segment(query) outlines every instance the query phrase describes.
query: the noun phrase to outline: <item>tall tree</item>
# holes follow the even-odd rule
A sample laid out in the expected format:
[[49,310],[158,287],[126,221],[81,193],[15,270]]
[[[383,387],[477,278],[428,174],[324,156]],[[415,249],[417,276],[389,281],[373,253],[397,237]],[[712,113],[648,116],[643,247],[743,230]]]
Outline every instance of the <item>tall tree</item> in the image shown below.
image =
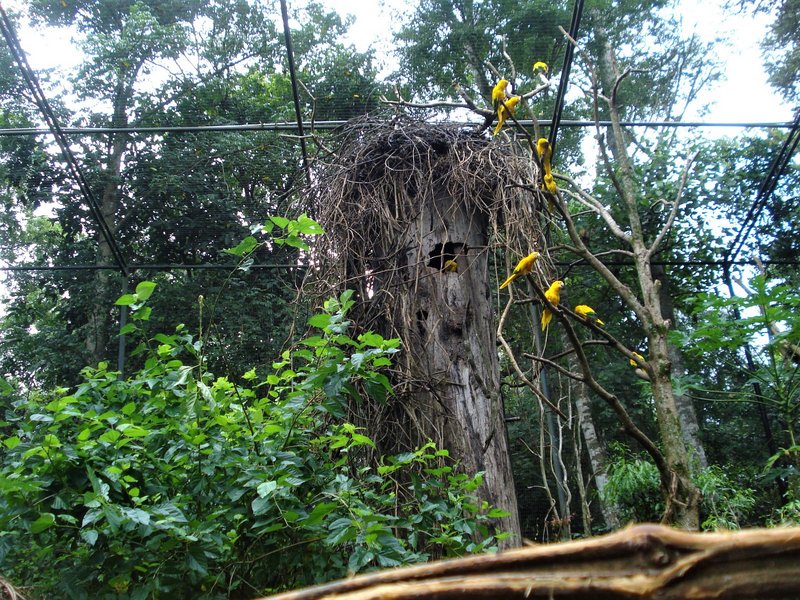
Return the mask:
[[[586,54],[598,68],[599,77],[594,81],[577,78],[588,92],[594,86],[614,105],[594,112],[601,118],[616,120],[658,117],[679,118],[700,89],[714,77],[705,47],[695,39],[683,39],[662,10],[670,3],[630,1],[617,3],[599,2],[587,8],[584,33]],[[689,399],[677,400],[670,385],[669,369],[676,349],[669,346],[665,329],[674,318],[666,294],[666,273],[654,271],[664,237],[659,231],[672,226],[672,219],[666,222],[667,212],[648,219],[648,195],[641,193],[642,178],[647,177],[646,161],[652,158],[652,150],[644,150],[655,141],[647,136],[638,139],[620,126],[608,129],[605,139],[612,164],[600,170],[600,186],[613,191],[605,200],[611,202],[609,215],[626,223],[625,230],[638,239],[629,255],[634,258],[636,268],[620,289],[630,290],[629,284],[641,286],[642,300],[636,307],[645,309],[649,323],[645,328],[649,344],[658,347],[661,381],[652,387],[657,408],[661,445],[669,448],[667,460],[687,495],[672,507],[688,506],[686,512],[679,508],[675,518],[684,525],[697,527],[697,494],[689,477],[692,453],[702,465],[703,449],[697,435],[697,421]],[[495,20],[479,21],[470,18],[479,8],[468,2],[431,2],[422,4],[400,37],[406,42],[406,55],[401,71],[420,86],[426,81],[447,97],[449,80],[434,77],[437,68],[449,78],[461,79],[480,94],[487,94],[483,80],[491,80],[490,76],[471,78],[467,70],[456,71],[456,64],[485,67],[470,57],[470,44],[458,43],[464,40],[480,40],[488,49],[483,56],[497,59],[502,48],[500,42],[513,15],[523,15],[533,4],[498,11]],[[533,60],[528,49],[509,46],[506,53],[513,58],[520,51],[528,54],[518,63],[525,65]],[[636,68],[636,85],[618,85],[629,74],[626,67]],[[566,164],[569,145],[561,141],[557,163]],[[419,49],[432,47],[441,50],[425,62]],[[572,108],[585,115],[592,114],[592,104],[582,111],[579,103]],[[551,27],[549,40],[561,35],[554,33],[556,23],[546,21]],[[673,166],[664,173],[675,181],[676,170]],[[625,56],[625,67],[618,64],[619,55]],[[418,41],[413,38],[415,26],[420,32]],[[647,46],[638,42],[643,38],[653,42]],[[587,229],[597,228],[597,223],[592,223]],[[687,453],[686,446],[696,450]]]
[[[232,263],[222,250],[234,246],[269,214],[285,214],[295,199],[291,194],[301,161],[296,141],[279,132],[229,132],[189,133],[114,133],[83,138],[75,151],[130,264],[196,264],[194,269],[161,274],[139,271],[133,277],[154,279],[162,285],[152,301],[175,309],[155,312],[154,330],[170,329],[176,318],[195,326],[200,320],[199,296],[205,296],[204,315],[215,370],[228,366],[235,372],[253,366],[251,357],[268,366],[289,335],[293,314],[302,307],[289,305],[298,282],[296,250],[261,248],[253,260],[271,266],[233,273],[202,268],[208,263]],[[58,114],[62,124],[145,127],[222,125],[293,121],[290,78],[281,70],[286,54],[272,14],[258,3],[230,0],[209,2],[136,2],[30,3],[31,15],[40,27],[74,25],[84,40],[85,60],[75,78],[73,98],[79,99],[72,116],[62,109]],[[77,374],[79,365],[115,356],[111,307],[123,284],[112,272],[19,273],[9,315],[14,314],[16,331],[27,331],[33,323],[44,333],[43,314],[66,314],[61,335],[38,336],[36,344],[1,343],[8,372],[25,373],[26,367],[61,356],[71,364],[58,372],[57,381],[67,383],[65,372]],[[374,108],[379,94],[370,94],[376,75],[369,56],[339,42],[349,23],[311,3],[300,13],[295,35],[304,114],[319,119],[346,118]],[[57,161],[48,160],[49,166],[39,169],[38,201],[56,201],[54,220],[59,224],[45,236],[32,230],[19,241],[36,247],[37,257],[61,266],[111,262],[106,245],[98,241],[97,228]],[[69,351],[50,352],[57,340],[70,341]],[[251,311],[228,311],[226,302],[247,304]],[[16,149],[33,140],[3,138]],[[8,101],[18,106],[25,95],[14,97],[9,87]],[[3,197],[16,206],[22,201],[9,194]],[[73,345],[77,335],[84,339],[84,348]],[[30,299],[39,300],[40,308],[33,312]],[[9,260],[20,260],[19,252],[10,251]]]

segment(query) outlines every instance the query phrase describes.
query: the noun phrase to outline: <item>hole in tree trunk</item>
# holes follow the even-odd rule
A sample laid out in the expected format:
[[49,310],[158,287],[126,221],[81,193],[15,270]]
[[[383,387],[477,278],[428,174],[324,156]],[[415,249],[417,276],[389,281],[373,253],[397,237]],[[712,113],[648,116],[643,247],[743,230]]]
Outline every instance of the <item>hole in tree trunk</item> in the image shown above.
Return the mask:
[[458,242],[447,242],[443,243],[437,243],[429,254],[430,259],[427,266],[441,271],[448,260],[455,260],[458,254],[466,254],[468,249],[465,243]]

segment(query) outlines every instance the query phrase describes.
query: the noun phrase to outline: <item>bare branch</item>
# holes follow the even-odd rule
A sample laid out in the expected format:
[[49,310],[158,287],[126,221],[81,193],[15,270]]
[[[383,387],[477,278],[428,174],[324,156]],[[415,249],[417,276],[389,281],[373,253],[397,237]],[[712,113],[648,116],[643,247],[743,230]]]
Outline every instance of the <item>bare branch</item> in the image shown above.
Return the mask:
[[676,196],[672,203],[671,210],[667,220],[649,249],[646,255],[647,261],[654,255],[664,238],[671,229],[677,214],[681,198],[692,166],[699,152],[695,151],[689,158],[684,169]]
[[612,273],[610,269],[591,252],[582,240],[573,220],[560,198],[555,203],[563,217],[570,237],[576,248],[576,254],[584,259],[597,273],[601,275],[635,313],[647,331],[649,322],[647,310],[631,289]]
[[583,376],[574,373],[562,367],[552,360],[529,353],[523,353],[524,357],[544,364],[554,369],[565,376],[576,381],[583,382],[584,380]]
[[576,200],[597,214],[604,220],[611,231],[617,237],[629,245],[631,240],[630,235],[624,232],[607,209],[595,198],[585,191],[571,178],[565,175],[560,174],[555,176],[559,179],[567,182],[575,191],[563,190]]
[[509,288],[510,292],[509,299],[500,317],[497,330],[497,338],[507,355],[514,369],[518,376],[525,384],[539,399],[561,417],[566,420],[566,415],[548,398],[540,391],[537,385],[528,379],[520,367],[510,346],[503,336],[503,328],[511,306],[514,304],[513,299],[513,289]]

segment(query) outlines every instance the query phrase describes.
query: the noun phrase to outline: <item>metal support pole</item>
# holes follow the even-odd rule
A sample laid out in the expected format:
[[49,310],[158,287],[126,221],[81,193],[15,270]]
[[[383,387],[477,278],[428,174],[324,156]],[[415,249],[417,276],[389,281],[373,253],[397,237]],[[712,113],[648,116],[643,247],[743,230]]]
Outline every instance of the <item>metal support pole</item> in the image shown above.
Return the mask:
[[[126,353],[125,335],[123,331],[127,323],[128,309],[128,305],[122,305],[120,308],[120,314],[119,325],[120,329],[118,343],[118,360],[117,369],[119,373],[118,376],[118,380],[122,380],[124,376],[124,372]],[[123,278],[122,295],[127,294],[129,289],[128,284],[128,277]]]

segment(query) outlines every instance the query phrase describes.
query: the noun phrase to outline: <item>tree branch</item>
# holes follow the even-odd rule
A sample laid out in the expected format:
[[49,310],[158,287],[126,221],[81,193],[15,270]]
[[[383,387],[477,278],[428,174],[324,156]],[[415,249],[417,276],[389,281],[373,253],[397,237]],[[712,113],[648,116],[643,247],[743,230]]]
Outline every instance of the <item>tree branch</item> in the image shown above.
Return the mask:
[[658,234],[648,251],[646,256],[647,260],[651,259],[657,250],[666,235],[671,229],[674,223],[678,210],[683,191],[685,187],[692,166],[699,152],[698,150],[690,156],[684,169],[676,196],[672,203],[670,213],[666,222]]
[[513,299],[513,289],[509,287],[510,294],[508,300],[500,317],[497,330],[497,338],[504,350],[508,356],[514,370],[527,387],[532,390],[537,397],[563,419],[567,419],[566,415],[548,398],[539,390],[538,386],[529,380],[519,366],[513,351],[503,335],[504,324],[510,310],[510,307],[514,304]]

